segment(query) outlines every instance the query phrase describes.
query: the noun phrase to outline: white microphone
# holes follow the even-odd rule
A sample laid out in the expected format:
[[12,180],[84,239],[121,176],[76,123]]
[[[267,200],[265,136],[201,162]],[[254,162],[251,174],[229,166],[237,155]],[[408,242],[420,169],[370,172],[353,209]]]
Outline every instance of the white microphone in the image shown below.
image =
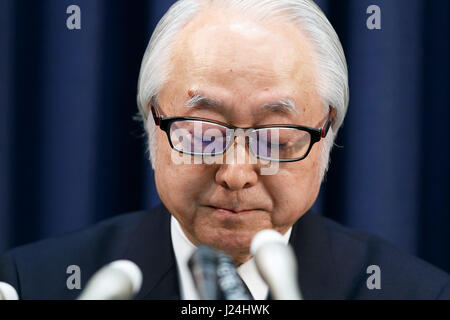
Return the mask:
[[105,266],[95,273],[89,281],[84,290],[79,297],[78,300],[129,300],[133,298],[135,294],[139,292],[142,284],[142,272],[136,264],[128,260],[117,260]]
[[17,292],[14,288],[14,287],[9,284],[4,282],[0,282],[0,300],[19,300],[19,298]]
[[252,241],[250,250],[255,259],[257,268],[261,276],[268,285],[275,300],[302,300],[302,296],[298,286],[297,265],[295,255],[291,246],[284,244],[282,235],[274,230],[267,229],[259,232],[255,235]]

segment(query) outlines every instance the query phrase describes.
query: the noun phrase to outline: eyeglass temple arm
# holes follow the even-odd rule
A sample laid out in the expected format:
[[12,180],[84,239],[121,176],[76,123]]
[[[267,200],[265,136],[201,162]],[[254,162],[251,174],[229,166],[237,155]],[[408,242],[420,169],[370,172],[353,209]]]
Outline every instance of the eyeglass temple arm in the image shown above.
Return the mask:
[[321,130],[321,137],[324,138],[325,138],[327,134],[337,112],[335,108],[331,106],[330,105],[330,110],[328,116],[328,118]]
[[160,126],[161,121],[164,117],[160,111],[159,108],[157,101],[155,97],[152,97],[150,100],[149,104],[148,102],[148,107],[150,110],[152,114],[153,118],[155,122],[155,125]]

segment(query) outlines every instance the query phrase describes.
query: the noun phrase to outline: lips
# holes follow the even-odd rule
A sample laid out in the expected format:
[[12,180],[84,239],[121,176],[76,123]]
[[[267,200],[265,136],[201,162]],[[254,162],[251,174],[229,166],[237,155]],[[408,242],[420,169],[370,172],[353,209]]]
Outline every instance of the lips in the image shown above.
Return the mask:
[[260,209],[252,208],[235,208],[224,206],[207,206],[221,213],[228,214],[242,214],[257,210],[261,210]]

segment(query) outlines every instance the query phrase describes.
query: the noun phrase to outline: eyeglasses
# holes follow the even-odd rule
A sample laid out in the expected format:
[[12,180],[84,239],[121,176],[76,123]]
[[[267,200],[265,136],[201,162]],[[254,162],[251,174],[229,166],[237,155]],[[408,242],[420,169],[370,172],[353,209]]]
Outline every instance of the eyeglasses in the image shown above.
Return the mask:
[[332,106],[326,118],[322,121],[323,125],[320,129],[303,126],[282,124],[278,125],[266,125],[249,128],[241,128],[217,121],[195,117],[166,117],[161,114],[156,99],[152,99],[149,104],[155,124],[161,128],[167,135],[171,148],[180,153],[197,156],[215,156],[224,154],[234,143],[235,137],[241,134],[245,136],[246,145],[253,156],[259,159],[278,162],[292,162],[299,161],[307,157],[315,143],[326,137],[336,112]]

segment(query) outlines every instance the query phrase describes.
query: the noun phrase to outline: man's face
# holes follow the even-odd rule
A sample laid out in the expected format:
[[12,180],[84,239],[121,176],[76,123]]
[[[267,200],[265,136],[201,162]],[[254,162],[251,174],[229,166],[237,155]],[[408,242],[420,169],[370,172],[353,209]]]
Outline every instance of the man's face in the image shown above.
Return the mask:
[[[160,92],[159,103],[161,111],[167,116],[188,116],[205,118],[220,121],[239,127],[250,127],[273,124],[295,124],[317,128],[326,115],[316,90],[316,67],[310,42],[296,26],[286,22],[271,23],[265,26],[237,15],[226,15],[210,10],[200,14],[183,29],[177,38],[171,62],[172,69],[167,83]],[[322,143],[315,144],[307,158],[299,162],[281,163],[275,175],[261,175],[261,164],[249,164],[249,149],[245,149],[247,163],[235,161],[223,164],[175,164],[172,160],[172,151],[165,133],[158,129],[155,137],[158,149],[155,159],[155,182],[161,199],[171,213],[176,217],[187,236],[195,244],[207,244],[231,254],[238,263],[244,263],[249,257],[249,248],[252,238],[260,229],[272,228],[284,234],[314,203],[320,188],[320,160]],[[204,106],[185,108],[185,104],[195,93],[224,102],[217,108]],[[261,109],[264,105],[284,100],[291,99],[295,104],[298,111],[292,112],[275,109]]]

